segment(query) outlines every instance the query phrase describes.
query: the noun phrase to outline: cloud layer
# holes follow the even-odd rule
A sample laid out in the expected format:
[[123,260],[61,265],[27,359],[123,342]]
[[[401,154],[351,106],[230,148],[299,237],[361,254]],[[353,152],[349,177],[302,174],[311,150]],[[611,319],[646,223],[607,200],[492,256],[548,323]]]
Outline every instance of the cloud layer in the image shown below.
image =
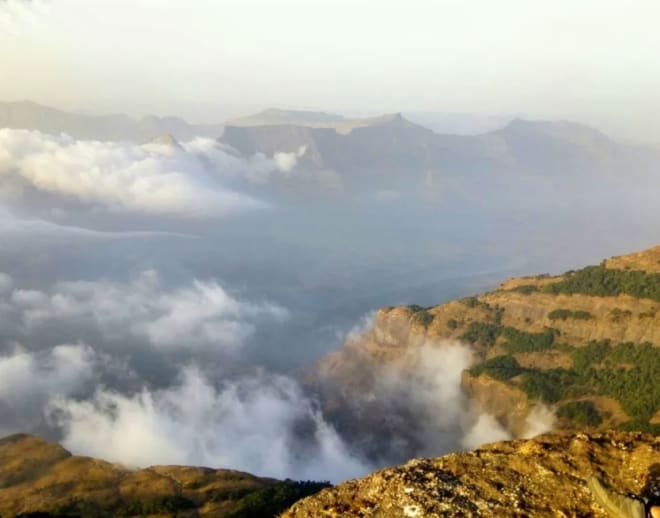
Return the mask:
[[[349,443],[361,445],[367,457],[381,465],[403,462],[412,457],[441,455],[456,450],[474,448],[484,443],[508,439],[510,435],[497,420],[471,403],[462,390],[461,374],[473,364],[473,351],[468,345],[455,341],[428,342],[408,349],[403,357],[391,362],[365,361],[359,353],[344,360],[338,378],[328,378],[323,388],[324,400],[332,402],[341,409],[334,412],[340,433],[345,434]],[[349,334],[349,340],[360,340],[360,333],[371,330],[363,323]]]
[[96,366],[103,359],[88,346],[80,344],[57,345],[48,351],[38,353],[29,351],[16,344],[12,353],[0,357],[0,422],[0,436],[14,432],[39,428],[44,417],[43,412],[52,395],[68,396],[74,393],[91,380],[96,373]]
[[257,176],[279,170],[277,161],[262,157],[252,162],[244,161],[225,152],[210,139],[203,139],[182,145],[160,141],[141,146],[125,143],[74,140],[66,135],[55,136],[24,130],[0,129],[0,192],[6,201],[20,207],[49,209],[51,214],[84,208],[109,213],[134,213],[158,216],[181,216],[193,218],[216,217],[245,210],[263,208],[265,204],[244,193],[223,185],[222,178],[249,176],[251,171]]
[[262,319],[279,323],[289,315],[285,309],[274,304],[242,302],[228,294],[217,282],[193,280],[189,286],[170,288],[164,287],[157,272],[150,270],[141,273],[129,282],[103,281],[74,281],[57,283],[48,290],[13,288],[12,278],[6,274],[0,275],[0,309],[7,317],[22,323],[22,330],[27,337],[51,325],[67,331],[71,340],[79,339],[90,326],[106,342],[120,342],[130,339],[140,341],[163,351],[174,350],[196,351],[201,350],[228,351],[240,347],[254,330],[256,321]]
[[325,422],[310,400],[306,398],[297,384],[289,378],[262,373],[225,383],[216,389],[196,367],[189,367],[182,370],[177,384],[160,392],[147,390],[129,396],[106,390],[98,390],[92,399],[80,401],[64,397],[51,401],[50,412],[64,431],[64,444],[76,452],[103,457],[135,466],[169,463],[204,465],[245,470],[257,474],[283,478],[292,476],[301,479],[332,479],[336,481],[367,472],[369,468],[352,455],[332,427]]

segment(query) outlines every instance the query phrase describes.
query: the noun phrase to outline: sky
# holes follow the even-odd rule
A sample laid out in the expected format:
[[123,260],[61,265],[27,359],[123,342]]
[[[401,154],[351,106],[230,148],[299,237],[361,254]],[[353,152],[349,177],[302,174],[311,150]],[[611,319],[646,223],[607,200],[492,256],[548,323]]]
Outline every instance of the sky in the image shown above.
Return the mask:
[[6,79],[0,82],[0,100],[29,99],[63,108],[92,112],[175,113],[203,123],[266,106],[321,109],[350,113],[425,111],[495,114],[523,114],[531,117],[572,119],[591,123],[619,137],[660,142],[660,122],[652,115],[660,111],[660,69],[654,64],[660,48],[657,32],[660,4],[653,0],[557,0],[553,1],[499,0],[135,0],[0,0],[0,67]]

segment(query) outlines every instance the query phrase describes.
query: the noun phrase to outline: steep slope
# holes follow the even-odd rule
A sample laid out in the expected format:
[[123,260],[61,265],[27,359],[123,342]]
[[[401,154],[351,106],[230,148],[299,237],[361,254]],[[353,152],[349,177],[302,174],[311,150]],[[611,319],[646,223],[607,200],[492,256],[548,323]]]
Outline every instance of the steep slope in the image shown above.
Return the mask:
[[340,517],[418,518],[427,517],[581,517],[608,518],[607,514],[594,500],[584,480],[592,474],[618,492],[656,500],[660,494],[660,438],[636,433],[609,432],[604,434],[546,435],[530,440],[495,443],[471,452],[454,454],[434,459],[415,459],[402,466],[382,470],[362,479],[349,481],[300,501],[284,514],[283,518]]
[[660,275],[660,246],[645,251],[605,261],[601,264],[553,277],[546,275],[508,280],[491,292],[426,308],[415,306],[385,308],[378,311],[371,327],[361,334],[349,338],[342,349],[325,357],[311,377],[321,388],[327,405],[340,415],[342,403],[374,391],[378,384],[372,373],[394,370],[411,379],[416,375],[410,353],[424,346],[440,348],[447,340],[470,344],[476,359],[462,377],[463,392],[516,436],[523,434],[534,408],[540,404],[546,405],[558,418],[554,425],[556,429],[570,430],[620,428],[658,433],[660,429]]
[[177,117],[163,117],[149,116],[137,120],[122,114],[94,116],[71,113],[40,105],[34,102],[25,101],[21,102],[0,102],[0,128],[37,130],[46,133],[54,134],[65,133],[75,138],[112,141],[126,140],[138,143],[146,142],[163,134],[170,134],[180,140],[188,140],[197,136],[216,137],[222,133],[222,125],[192,125]]
[[81,517],[172,515],[180,516],[247,517],[272,516],[303,496],[316,492],[326,484],[284,482],[262,478],[238,471],[197,467],[173,466],[156,466],[145,469],[135,470],[93,458],[74,456],[60,446],[29,435],[15,435],[0,440],[0,516],[6,517],[31,515]]

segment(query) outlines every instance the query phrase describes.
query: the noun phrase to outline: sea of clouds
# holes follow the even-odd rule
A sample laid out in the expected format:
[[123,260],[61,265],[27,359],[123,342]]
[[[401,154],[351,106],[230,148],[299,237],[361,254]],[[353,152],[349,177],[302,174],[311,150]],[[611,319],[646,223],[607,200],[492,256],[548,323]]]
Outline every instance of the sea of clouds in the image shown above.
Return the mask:
[[[370,389],[345,400],[341,413],[328,412],[321,397],[303,381],[310,365],[299,358],[315,358],[370,329],[373,320],[365,318],[358,329],[349,329],[367,309],[393,304],[436,302],[481,288],[472,281],[474,272],[497,272],[496,256],[526,268],[527,248],[510,243],[531,233],[541,255],[556,259],[556,241],[570,226],[538,228],[525,218],[520,233],[500,231],[513,223],[489,217],[483,225],[464,215],[425,212],[413,205],[405,215],[382,203],[286,204],[269,190],[282,182],[296,182],[307,174],[302,165],[307,149],[244,158],[210,138],[181,143],[165,138],[141,145],[80,140],[33,131],[0,129],[0,433],[33,432],[63,443],[75,453],[92,455],[134,466],[168,463],[198,464],[246,470],[259,475],[339,481],[415,455],[435,455],[509,437],[496,420],[469,404],[460,390],[460,375],[474,360],[470,347],[456,342],[429,343],[408,354],[409,375],[387,367],[366,366],[362,374],[376,380]],[[553,414],[541,408],[530,423],[530,434],[548,429]],[[631,232],[611,225],[608,240]],[[444,285],[437,280],[453,276],[458,280]],[[481,253],[487,260],[473,261]]]

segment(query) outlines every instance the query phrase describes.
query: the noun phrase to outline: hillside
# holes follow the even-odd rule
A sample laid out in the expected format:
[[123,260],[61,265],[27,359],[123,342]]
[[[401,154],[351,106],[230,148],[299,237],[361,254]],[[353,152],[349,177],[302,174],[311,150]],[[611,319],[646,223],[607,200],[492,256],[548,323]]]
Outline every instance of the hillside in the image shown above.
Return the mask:
[[302,497],[316,492],[327,484],[307,482],[280,481],[256,477],[250,474],[231,470],[178,466],[156,466],[139,470],[132,470],[122,466],[91,458],[74,456],[60,446],[29,435],[15,435],[0,440],[0,516],[80,517],[141,516],[201,516],[245,518],[252,517],[271,517]]
[[491,292],[426,308],[415,306],[385,308],[378,311],[372,326],[362,333],[349,338],[342,349],[323,358],[312,377],[323,387],[326,406],[340,414],[343,404],[378,389],[378,381],[371,373],[382,371],[383,365],[411,379],[416,375],[410,353],[425,346],[439,348],[450,340],[470,345],[475,359],[470,368],[463,371],[460,385],[467,398],[494,417],[515,437],[524,435],[535,408],[541,404],[555,414],[554,430],[599,430],[615,428],[660,434],[660,246],[639,253],[610,259],[598,265],[556,276],[543,275],[508,280]]
[[545,435],[531,440],[494,443],[471,452],[452,454],[440,458],[412,460],[402,466],[382,470],[359,480],[351,480],[298,502],[284,514],[283,518],[350,517],[408,518],[441,517],[584,517],[605,518],[609,516],[594,500],[584,480],[593,474],[617,492],[648,498],[660,492],[660,438],[648,435],[618,432],[609,432],[605,434]]

